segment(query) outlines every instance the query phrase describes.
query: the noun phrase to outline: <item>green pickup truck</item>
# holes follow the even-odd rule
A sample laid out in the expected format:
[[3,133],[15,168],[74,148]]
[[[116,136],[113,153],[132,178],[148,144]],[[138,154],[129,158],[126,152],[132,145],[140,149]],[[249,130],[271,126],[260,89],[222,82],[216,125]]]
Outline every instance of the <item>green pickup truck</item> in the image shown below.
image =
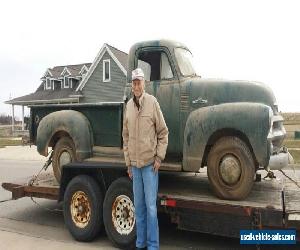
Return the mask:
[[[215,194],[220,198],[234,200],[244,199],[250,193],[257,169],[280,169],[286,166],[292,158],[286,149],[282,145],[286,132],[283,126],[283,118],[279,115],[276,100],[271,89],[262,83],[257,82],[208,79],[203,79],[195,73],[192,63],[192,55],[188,48],[181,43],[167,40],[159,40],[135,43],[130,50],[128,61],[128,73],[139,66],[145,71],[146,92],[155,96],[159,103],[169,129],[169,142],[166,158],[161,167],[161,171],[198,172],[200,168],[207,167],[207,172],[210,184]],[[77,104],[31,106],[31,121],[30,132],[31,142],[35,144],[39,153],[45,156],[49,154],[48,147],[53,147],[52,164],[56,180],[60,180],[62,166],[74,161],[115,162],[124,162],[122,150],[122,125],[124,104],[131,98],[131,74],[128,74],[124,95],[124,103],[112,102],[88,104],[81,103]]]

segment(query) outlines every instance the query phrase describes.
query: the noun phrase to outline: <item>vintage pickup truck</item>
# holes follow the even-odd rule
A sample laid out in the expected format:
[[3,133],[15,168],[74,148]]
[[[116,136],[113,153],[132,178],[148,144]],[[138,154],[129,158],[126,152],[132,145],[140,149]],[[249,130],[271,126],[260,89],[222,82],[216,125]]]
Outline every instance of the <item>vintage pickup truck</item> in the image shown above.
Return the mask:
[[[278,112],[276,100],[270,88],[263,84],[258,82],[204,79],[196,74],[191,61],[192,55],[188,48],[181,43],[167,40],[158,40],[135,43],[130,50],[128,62],[128,73],[137,67],[144,69],[146,82],[146,92],[155,96],[159,103],[169,129],[169,143],[166,157],[161,169],[167,171],[192,172],[198,172],[200,168],[207,166],[207,171],[210,184],[216,195],[221,198],[235,200],[244,199],[250,192],[258,169],[263,168],[267,170],[278,169],[285,167],[291,159],[288,151],[281,145],[286,134],[283,124],[283,119]],[[31,106],[31,121],[30,132],[31,142],[37,145],[37,149],[40,154],[45,156],[49,155],[48,146],[53,148],[52,162],[54,173],[59,182],[62,166],[74,161],[115,162],[124,162],[122,151],[122,128],[123,110],[127,100],[131,97],[131,74],[127,73],[127,82],[124,93],[124,103],[112,102],[88,104],[83,103],[75,104]]]

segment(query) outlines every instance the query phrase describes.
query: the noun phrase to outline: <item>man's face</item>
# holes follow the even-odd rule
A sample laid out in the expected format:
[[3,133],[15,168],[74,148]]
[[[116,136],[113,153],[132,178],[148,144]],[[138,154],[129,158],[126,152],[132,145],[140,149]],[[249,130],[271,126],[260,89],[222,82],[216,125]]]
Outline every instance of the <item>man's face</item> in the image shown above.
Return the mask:
[[134,96],[139,98],[142,94],[144,90],[144,80],[143,80],[136,79],[132,81],[132,90],[134,94]]

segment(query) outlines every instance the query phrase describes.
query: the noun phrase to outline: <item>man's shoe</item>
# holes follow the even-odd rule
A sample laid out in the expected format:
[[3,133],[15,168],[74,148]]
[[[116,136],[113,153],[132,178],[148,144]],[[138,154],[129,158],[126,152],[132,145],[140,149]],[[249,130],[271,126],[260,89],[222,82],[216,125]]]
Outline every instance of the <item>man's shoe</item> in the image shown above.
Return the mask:
[[147,250],[147,247],[141,248],[136,247],[136,250]]

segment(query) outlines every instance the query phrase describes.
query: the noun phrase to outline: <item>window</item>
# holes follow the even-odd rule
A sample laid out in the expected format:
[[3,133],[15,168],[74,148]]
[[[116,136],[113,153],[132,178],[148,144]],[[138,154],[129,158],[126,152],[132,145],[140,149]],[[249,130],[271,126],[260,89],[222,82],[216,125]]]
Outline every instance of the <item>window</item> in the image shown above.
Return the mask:
[[107,60],[103,60],[103,82],[109,82],[111,80],[110,73],[110,59],[105,59]]
[[68,76],[64,76],[64,88],[69,88],[70,86],[70,78],[69,80]]
[[138,68],[141,68],[142,69],[144,73],[144,77],[146,81],[150,81],[151,69],[151,65],[148,63],[141,60],[138,60]]
[[164,53],[162,53],[161,56],[161,78],[162,80],[166,79],[170,79],[173,78],[173,75],[169,61],[166,54]]
[[145,80],[155,81],[160,80],[164,80],[171,79],[174,77],[170,63],[170,62],[166,53],[162,51],[143,51],[139,54],[138,61],[138,67],[139,67],[144,71],[145,75]]
[[196,75],[196,73],[193,66],[193,57],[191,53],[191,52],[186,49],[182,48],[176,48],[175,51],[175,56],[177,61],[182,75],[185,76],[191,76]]
[[46,87],[47,91],[49,88],[50,90],[52,86],[52,82],[50,78],[48,76],[46,79]]

